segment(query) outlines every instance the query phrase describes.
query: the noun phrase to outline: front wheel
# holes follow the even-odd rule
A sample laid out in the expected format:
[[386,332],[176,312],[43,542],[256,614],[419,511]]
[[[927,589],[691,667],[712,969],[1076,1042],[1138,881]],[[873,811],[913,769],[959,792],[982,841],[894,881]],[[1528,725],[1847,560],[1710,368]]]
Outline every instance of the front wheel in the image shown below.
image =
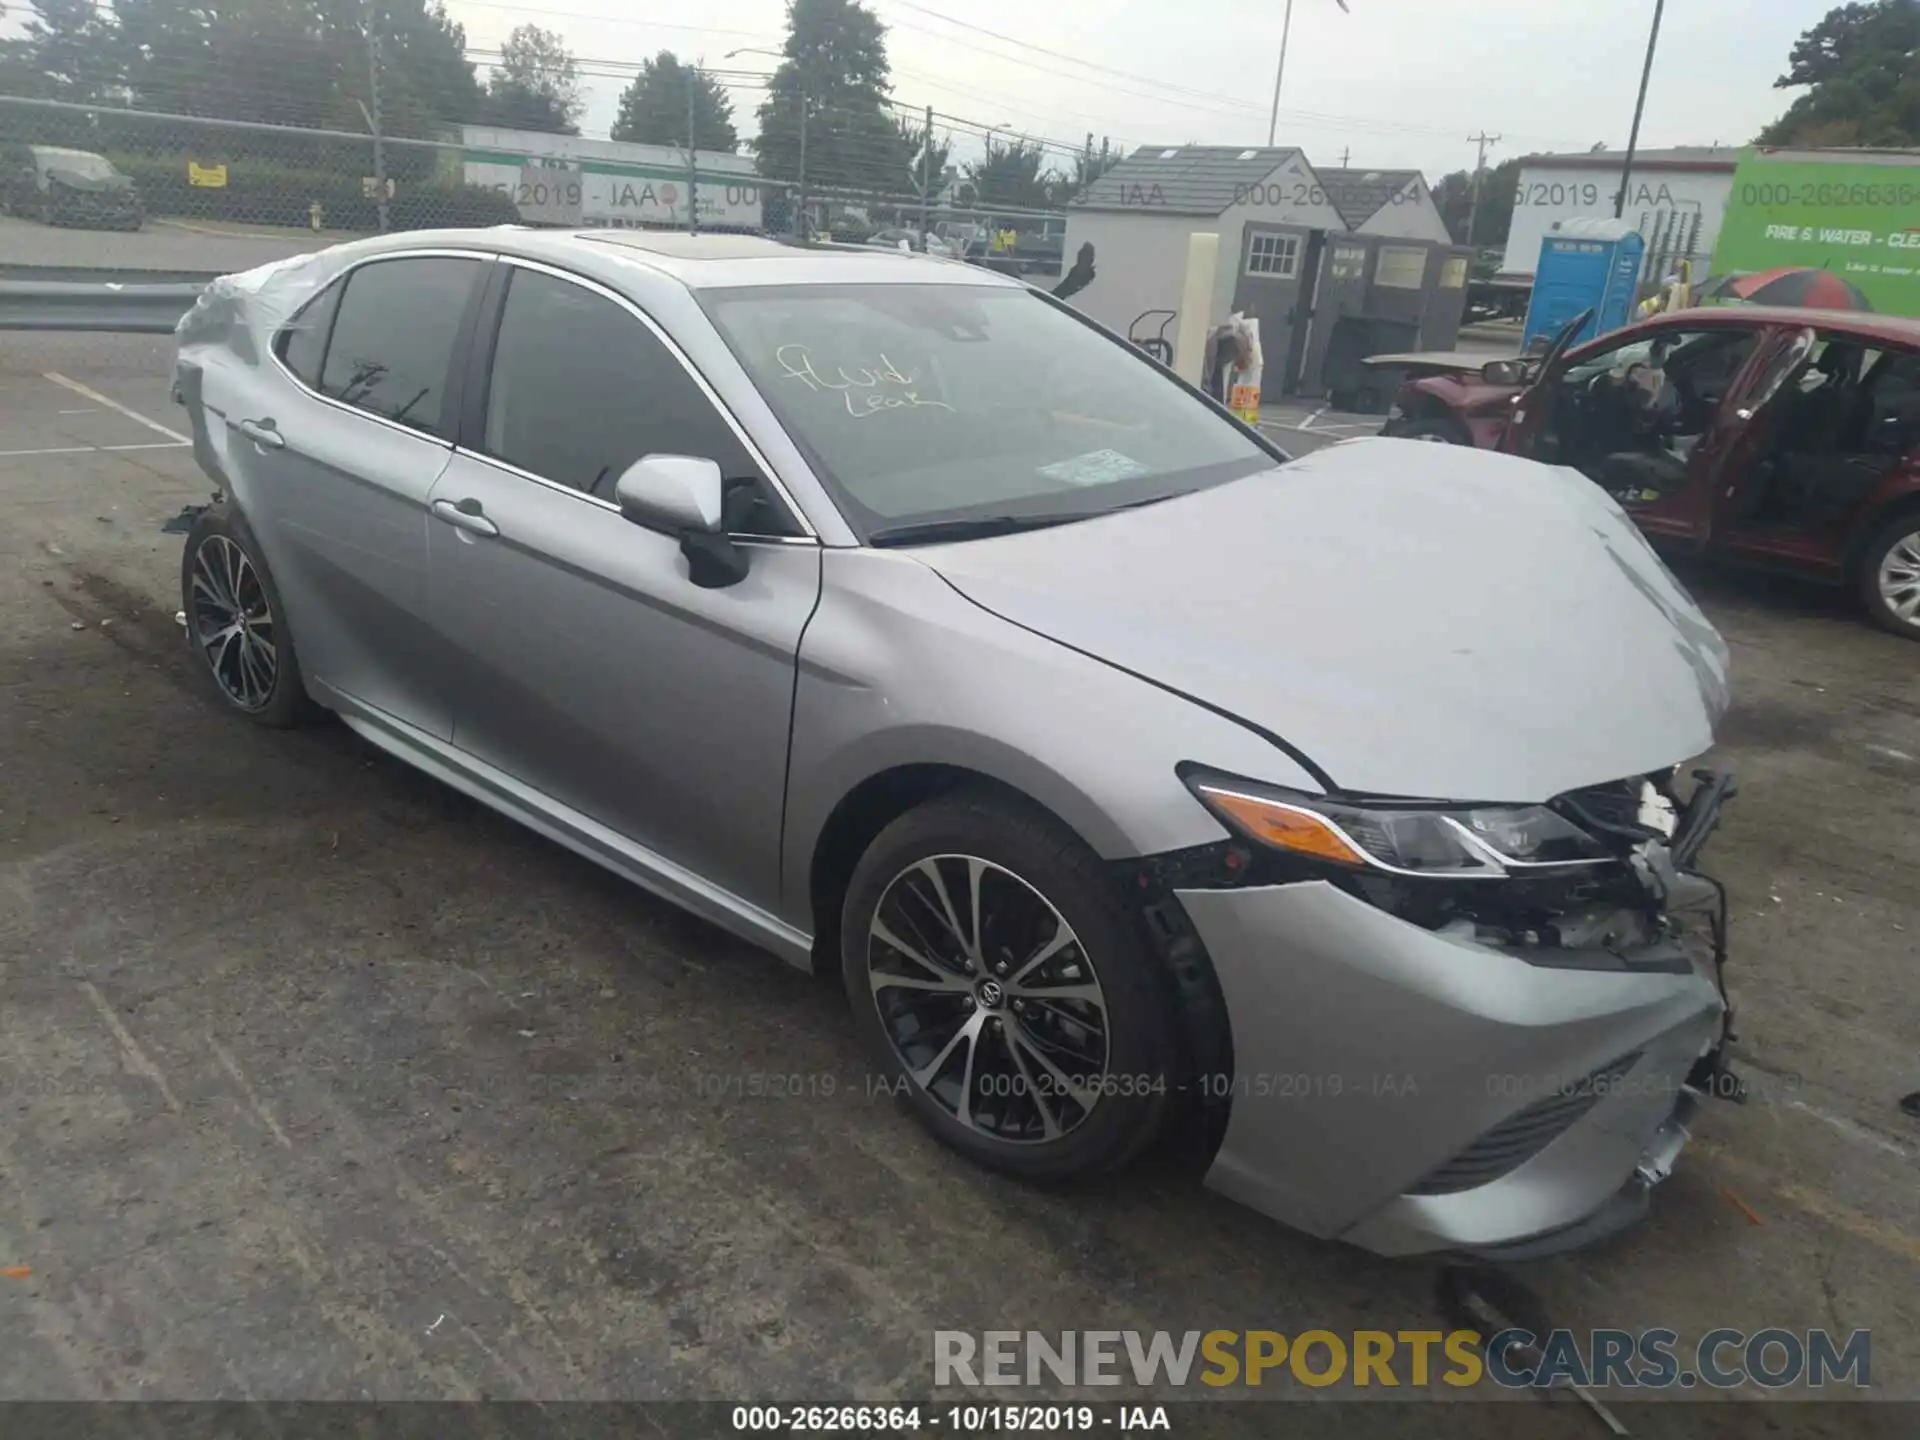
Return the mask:
[[1121,1166],[1156,1137],[1172,1105],[1176,1055],[1168,988],[1099,857],[1049,817],[990,791],[966,791],[929,802],[897,819],[876,838],[857,866],[842,908],[842,968],[858,1029],[907,1108],[945,1144],[992,1168],[1034,1179],[1062,1180]]
[[1920,640],[1920,512],[1898,517],[1878,531],[1862,552],[1857,578],[1860,596],[1874,622],[1884,629],[1909,639]]

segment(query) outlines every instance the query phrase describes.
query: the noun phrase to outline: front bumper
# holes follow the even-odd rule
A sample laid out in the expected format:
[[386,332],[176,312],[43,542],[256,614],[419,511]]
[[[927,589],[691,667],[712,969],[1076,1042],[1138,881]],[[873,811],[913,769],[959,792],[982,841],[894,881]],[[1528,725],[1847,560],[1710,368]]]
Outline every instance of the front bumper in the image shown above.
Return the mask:
[[139,224],[144,218],[143,204],[137,199],[122,192],[83,192],[67,191],[53,196],[51,204],[53,216],[57,223],[83,225],[112,225]]
[[1223,1140],[1205,1179],[1210,1186],[1289,1225],[1391,1256],[1449,1249],[1515,1257],[1576,1247],[1632,1222],[1678,1155],[1696,1094],[1686,1082],[1724,1037],[1725,1008],[1712,955],[1663,942],[1639,955],[1560,953],[1553,964],[1537,964],[1511,950],[1411,925],[1321,880],[1289,884],[1174,892],[1212,961],[1232,1033],[1231,1103]]

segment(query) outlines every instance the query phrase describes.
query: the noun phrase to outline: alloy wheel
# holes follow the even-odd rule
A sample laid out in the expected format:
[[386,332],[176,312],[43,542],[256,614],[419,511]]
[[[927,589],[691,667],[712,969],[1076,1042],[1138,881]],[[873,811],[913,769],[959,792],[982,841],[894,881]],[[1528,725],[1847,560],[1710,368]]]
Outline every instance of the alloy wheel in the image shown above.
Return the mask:
[[1920,530],[1898,539],[1886,552],[1880,564],[1877,579],[1879,594],[1890,613],[1905,624],[1920,625]]
[[868,973],[876,1008],[889,1041],[912,1079],[957,1122],[992,1139],[1020,1144],[1058,1140],[1082,1124],[1108,1088],[1108,1015],[1104,992],[1072,926],[1039,891],[1008,869],[976,856],[950,854],[927,857],[899,873],[883,891],[869,928]]
[[243,548],[225,535],[207,535],[196,552],[191,577],[190,633],[222,690],[233,703],[248,712],[266,708],[273,696],[278,675],[277,626],[259,571]]

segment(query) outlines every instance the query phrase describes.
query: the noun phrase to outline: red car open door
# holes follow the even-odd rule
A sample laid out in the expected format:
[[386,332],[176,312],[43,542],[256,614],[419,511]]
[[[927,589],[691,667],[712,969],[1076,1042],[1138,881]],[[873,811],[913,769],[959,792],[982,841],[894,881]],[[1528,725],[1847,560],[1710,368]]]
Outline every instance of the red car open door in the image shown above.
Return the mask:
[[1784,353],[1775,329],[1718,315],[1696,319],[1682,312],[1657,323],[1633,326],[1586,345],[1549,368],[1517,405],[1509,448],[1543,462],[1577,469],[1614,496],[1649,535],[1703,545],[1711,532],[1715,497],[1728,461],[1739,452],[1741,438],[1798,360]]

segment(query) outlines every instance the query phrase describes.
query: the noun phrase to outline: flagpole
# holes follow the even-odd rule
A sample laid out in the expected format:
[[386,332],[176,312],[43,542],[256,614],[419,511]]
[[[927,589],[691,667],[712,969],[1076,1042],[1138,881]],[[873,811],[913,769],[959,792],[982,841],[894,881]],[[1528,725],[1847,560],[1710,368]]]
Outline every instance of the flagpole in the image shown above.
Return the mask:
[[[1286,0],[1283,24],[1283,31],[1274,87],[1267,145],[1272,148],[1276,141],[1278,109],[1288,50],[1293,9],[1293,0]],[[1343,13],[1351,13],[1347,0],[1334,0]]]
[[1267,145],[1271,147],[1275,144],[1278,108],[1290,34],[1293,0],[1286,0],[1282,38],[1274,88]]

